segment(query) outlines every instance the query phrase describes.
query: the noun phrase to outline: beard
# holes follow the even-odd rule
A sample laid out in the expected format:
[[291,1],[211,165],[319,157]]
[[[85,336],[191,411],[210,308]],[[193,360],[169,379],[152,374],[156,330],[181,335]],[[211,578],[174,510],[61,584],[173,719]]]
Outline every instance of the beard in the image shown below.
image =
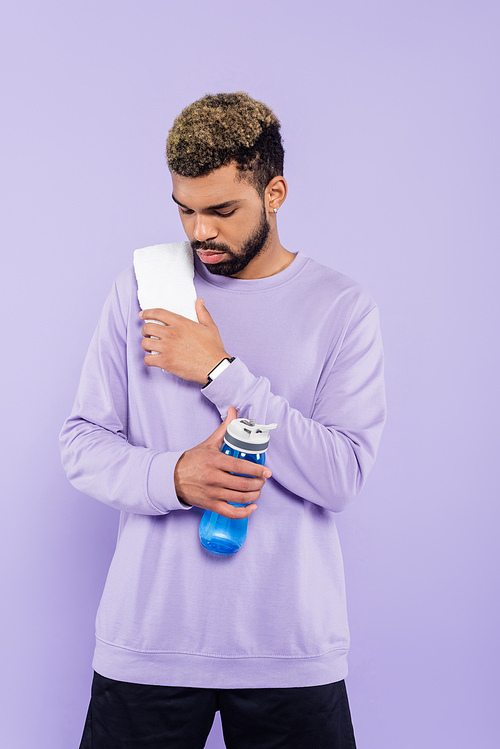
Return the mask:
[[264,248],[268,238],[270,230],[270,226],[264,208],[260,223],[255,231],[244,243],[238,252],[235,252],[226,245],[208,241],[208,242],[193,241],[191,244],[193,251],[200,250],[223,252],[229,256],[229,259],[213,264],[204,264],[204,267],[211,273],[216,275],[231,276],[235,275],[245,268],[251,260],[255,258]]

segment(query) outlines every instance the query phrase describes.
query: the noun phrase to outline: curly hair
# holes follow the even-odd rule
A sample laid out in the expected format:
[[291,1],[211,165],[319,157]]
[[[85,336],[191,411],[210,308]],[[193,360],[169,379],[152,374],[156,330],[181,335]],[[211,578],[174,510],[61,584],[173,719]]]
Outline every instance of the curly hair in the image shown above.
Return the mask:
[[170,170],[182,176],[191,177],[202,176],[235,161],[242,179],[246,178],[262,196],[271,178],[283,174],[284,151],[280,131],[280,122],[274,113],[263,103],[253,99],[246,93],[241,91],[233,93],[208,94],[186,107],[175,120],[167,138],[167,162]]

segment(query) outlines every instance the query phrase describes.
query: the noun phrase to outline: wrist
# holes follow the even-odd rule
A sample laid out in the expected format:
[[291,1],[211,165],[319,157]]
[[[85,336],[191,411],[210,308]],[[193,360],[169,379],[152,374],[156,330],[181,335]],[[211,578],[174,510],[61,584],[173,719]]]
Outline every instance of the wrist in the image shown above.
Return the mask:
[[210,384],[231,365],[235,358],[227,355],[217,363],[207,375],[206,381],[202,389]]
[[179,465],[186,453],[182,453],[177,462],[174,469],[174,486],[176,495],[178,500],[183,506],[187,507],[191,507],[191,506],[182,495],[182,491],[180,486],[179,473]]

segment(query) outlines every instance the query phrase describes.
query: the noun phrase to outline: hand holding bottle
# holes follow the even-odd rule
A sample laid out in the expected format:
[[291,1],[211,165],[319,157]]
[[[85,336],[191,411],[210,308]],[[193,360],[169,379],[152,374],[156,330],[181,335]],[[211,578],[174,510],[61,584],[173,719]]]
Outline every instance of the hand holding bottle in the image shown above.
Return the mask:
[[[177,495],[185,503],[203,508],[232,519],[248,518],[257,507],[255,503],[267,478],[271,477],[271,471],[263,465],[259,465],[220,452],[227,426],[237,417],[236,409],[231,407],[225,419],[209,438],[184,453],[177,463],[174,474],[174,479]],[[235,507],[228,502],[233,502],[247,506]]]
[[[240,418],[231,420],[227,427],[220,451],[226,455],[246,463],[243,476],[249,477],[250,466],[264,466],[267,449],[269,445],[269,432],[277,426],[276,424],[266,425],[257,424],[254,419],[248,419]],[[242,547],[247,535],[248,517],[241,517],[232,519],[215,511],[206,509],[200,522],[199,531],[200,540],[203,547],[214,554],[226,556],[234,554]]]

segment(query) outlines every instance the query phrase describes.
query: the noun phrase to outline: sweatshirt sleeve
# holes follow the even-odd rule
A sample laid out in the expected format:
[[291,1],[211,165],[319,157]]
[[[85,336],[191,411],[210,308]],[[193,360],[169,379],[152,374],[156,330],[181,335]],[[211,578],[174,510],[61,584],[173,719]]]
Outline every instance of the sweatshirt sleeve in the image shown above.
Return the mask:
[[383,355],[378,310],[376,305],[360,318],[349,323],[342,342],[335,356],[327,357],[317,391],[312,413],[306,416],[289,404],[285,398],[271,392],[270,381],[265,377],[254,375],[240,359],[236,359],[225,371],[201,392],[216,405],[221,415],[225,416],[230,405],[236,407],[240,417],[254,418],[267,424],[275,422],[279,427],[271,433],[270,453],[268,463],[273,473],[273,479],[295,495],[335,512],[341,511],[359,494],[374,463],[386,416],[385,393],[383,374]]
[[128,393],[127,384],[126,320],[128,315],[127,303],[116,281],[104,307],[85,360],[76,397],[71,414],[64,424],[60,436],[62,464],[70,481],[75,488],[119,510],[138,514],[161,515],[175,509],[189,509],[177,499],[173,478],[174,468],[182,452],[163,452],[130,443],[127,438]]

